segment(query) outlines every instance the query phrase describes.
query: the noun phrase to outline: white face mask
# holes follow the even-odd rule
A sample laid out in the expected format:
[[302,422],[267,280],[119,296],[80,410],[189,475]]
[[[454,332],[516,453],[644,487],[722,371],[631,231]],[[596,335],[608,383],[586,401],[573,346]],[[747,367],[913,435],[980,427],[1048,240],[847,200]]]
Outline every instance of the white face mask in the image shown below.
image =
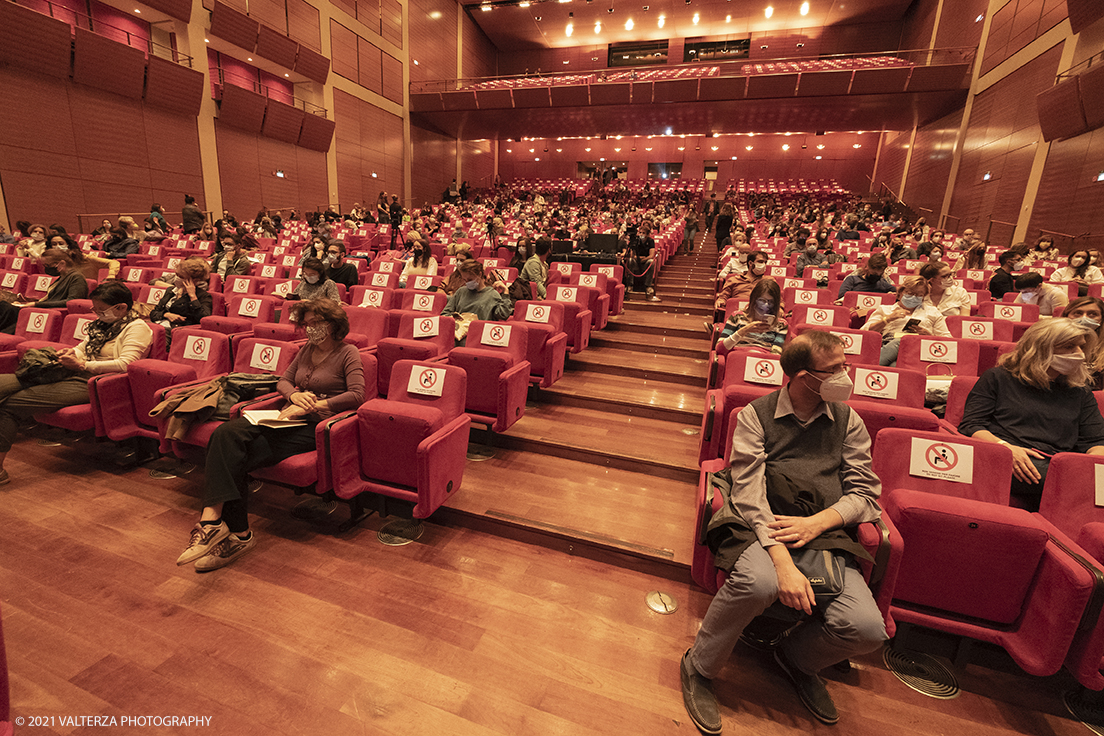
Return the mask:
[[1061,375],[1070,375],[1074,373],[1084,364],[1085,356],[1081,350],[1075,353],[1054,355],[1051,360],[1049,367]]
[[313,285],[317,283],[320,277],[316,276],[310,275],[305,275],[304,278],[307,283]]
[[472,280],[465,283],[466,288],[473,291],[477,290],[479,287],[479,280]]
[[1077,318],[1073,321],[1079,325],[1095,331],[1099,328],[1101,323],[1098,321],[1085,316]]
[[1085,260],[1086,259],[1078,257],[1079,258],[1074,258],[1070,260],[1070,265],[1075,268],[1079,267],[1084,264]]
[[765,273],[766,269],[766,263],[753,263],[751,267],[752,272],[758,275]]
[[1022,302],[1026,303],[1030,303],[1034,302],[1038,295],[1037,291],[1021,291],[1020,294]]
[[952,277],[946,277],[942,279],[942,285],[944,289],[950,289],[956,285],[955,279]]
[[914,310],[918,308],[923,302],[923,297],[916,295],[906,294],[901,296],[900,303],[905,309]]
[[826,402],[843,402],[848,400],[852,393],[854,385],[846,371],[831,375],[825,379],[821,379],[819,394],[822,399]]

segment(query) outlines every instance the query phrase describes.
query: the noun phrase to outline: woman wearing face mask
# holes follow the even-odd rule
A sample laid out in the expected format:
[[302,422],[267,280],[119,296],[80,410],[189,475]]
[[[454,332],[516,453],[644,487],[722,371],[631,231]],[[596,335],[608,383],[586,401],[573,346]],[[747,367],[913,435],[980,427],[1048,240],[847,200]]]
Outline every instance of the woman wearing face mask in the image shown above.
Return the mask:
[[1035,323],[1026,331],[1013,352],[1001,356],[998,366],[987,371],[979,378],[967,399],[958,431],[976,439],[1008,445],[1012,451],[1014,460],[1011,492],[1020,504],[1033,511],[1038,509],[1050,457],[1057,452],[1082,452],[1104,456],[1104,421],[1089,387],[1090,370],[1085,357],[1096,353],[1096,336],[1091,329],[1070,319],[1058,318]]
[[24,386],[14,374],[0,375],[0,484],[8,483],[9,476],[3,464],[16,435],[18,422],[65,407],[89,403],[88,379],[96,374],[124,372],[130,363],[147,356],[152,338],[152,330],[132,311],[133,297],[129,289],[119,281],[106,281],[90,293],[95,320],[88,325],[87,337],[75,347],[58,350],[59,362],[73,371],[73,376],[54,383]]
[[88,298],[88,288],[86,279],[74,266],[67,250],[56,248],[45,251],[42,260],[46,274],[55,278],[48,291],[42,299],[32,302],[28,301],[8,303],[0,301],[0,332],[14,334],[20,309],[27,307],[36,307],[50,309],[64,309],[70,300]]
[[335,283],[325,276],[326,267],[321,260],[314,258],[308,258],[303,262],[301,270],[301,279],[295,290],[286,298],[295,299],[310,300],[324,298],[339,302],[339,292]]
[[150,321],[164,326],[167,331],[166,337],[170,338],[173,328],[198,325],[203,317],[210,316],[212,312],[213,299],[207,289],[210,269],[206,261],[199,257],[188,257],[176,267],[174,286],[166,291],[149,316]]
[[1104,301],[1096,297],[1086,297],[1072,299],[1063,312],[1063,316],[1072,320],[1077,324],[1087,328],[1093,332],[1096,339],[1095,349],[1086,352],[1086,360],[1091,375],[1090,388],[1094,391],[1104,389],[1104,325]]
[[423,275],[430,276],[437,276],[438,264],[436,258],[432,256],[430,246],[422,240],[413,241],[410,259],[406,263],[399,277],[399,288],[405,288],[410,277]]
[[300,262],[301,267],[308,258],[315,258],[322,261],[325,258],[328,244],[328,239],[317,235],[312,237],[303,250]]
[[777,282],[772,279],[762,279],[752,290],[747,308],[733,314],[726,323],[721,334],[721,342],[726,350],[730,351],[741,345],[749,346],[778,354],[782,352],[788,329],[787,323],[780,315],[782,311],[781,291]]
[[1044,235],[1038,239],[1036,244],[1033,248],[1029,250],[1025,258],[1025,262],[1029,263],[1033,263],[1037,261],[1052,261],[1058,258],[1058,250],[1051,236]]
[[1104,275],[1098,267],[1090,264],[1090,253],[1086,250],[1077,250],[1070,254],[1067,260],[1068,265],[1054,271],[1050,277],[1050,282],[1073,282],[1078,284],[1078,296],[1086,296],[1089,284],[1104,283]]
[[966,316],[970,314],[971,303],[967,291],[957,284],[953,276],[949,265],[941,262],[932,262],[921,267],[920,275],[928,284],[929,290],[927,302],[936,307],[943,316]]
[[194,562],[197,573],[221,568],[247,553],[256,545],[256,539],[249,529],[246,485],[248,472],[315,449],[315,428],[319,422],[343,411],[357,408],[365,399],[365,385],[361,358],[356,347],[343,341],[350,329],[346,313],[337,302],[327,298],[297,303],[291,307],[297,322],[305,326],[308,342],[298,353],[277,384],[277,390],[287,402],[279,415],[281,419],[302,421],[302,425],[277,428],[256,426],[243,417],[224,422],[214,431],[208,444],[201,517],[192,530],[188,545],[176,562],[179,566]]
[[879,305],[872,310],[863,328],[883,334],[883,345],[880,357],[880,366],[895,366],[900,345],[900,338],[906,334],[915,334],[942,337],[952,337],[943,316],[937,308],[926,302],[929,291],[927,282],[922,276],[912,275],[901,280],[901,284],[897,291],[897,302],[891,305]]
[[513,311],[513,303],[507,295],[507,288],[504,282],[498,281],[492,285],[488,285],[482,264],[474,260],[467,260],[457,265],[457,272],[463,283],[450,297],[442,312],[442,316],[456,316],[466,313],[474,313],[479,320],[501,321],[507,319]]
[[105,280],[115,278],[120,268],[120,261],[98,256],[90,252],[86,254],[72,238],[66,235],[56,235],[49,238],[47,253],[52,249],[61,249],[67,252],[72,262],[72,269],[78,271],[87,279],[100,279],[100,270],[107,269],[107,275]]

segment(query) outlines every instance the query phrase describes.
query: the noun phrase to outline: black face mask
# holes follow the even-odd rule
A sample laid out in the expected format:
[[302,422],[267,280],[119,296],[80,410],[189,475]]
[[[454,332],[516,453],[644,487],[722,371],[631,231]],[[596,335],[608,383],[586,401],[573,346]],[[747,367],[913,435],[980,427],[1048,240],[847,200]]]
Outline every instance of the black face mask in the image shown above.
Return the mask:
[[57,268],[52,266],[45,266],[44,271],[47,275],[52,276],[58,276],[59,272]]
[[865,277],[866,280],[870,282],[875,283],[880,280],[880,276],[877,274],[867,274]]

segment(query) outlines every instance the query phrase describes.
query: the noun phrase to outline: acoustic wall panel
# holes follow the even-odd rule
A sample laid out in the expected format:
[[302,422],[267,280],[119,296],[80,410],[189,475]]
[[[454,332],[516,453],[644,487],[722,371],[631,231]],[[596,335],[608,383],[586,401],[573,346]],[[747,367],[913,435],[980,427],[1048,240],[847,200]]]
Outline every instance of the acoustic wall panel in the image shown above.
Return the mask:
[[257,41],[256,53],[267,59],[276,63],[288,70],[294,69],[299,44],[281,33],[264,25],[260,25]]
[[318,151],[328,151],[332,140],[335,128],[335,121],[313,114],[305,114],[302,121],[302,125],[298,142],[299,146]]
[[[585,85],[571,85],[551,87],[551,102],[553,106],[589,106],[589,87]],[[508,107],[511,103],[509,90],[487,90],[478,93],[480,109],[491,107]],[[499,104],[494,104],[496,95]]]
[[303,0],[286,0],[289,34],[294,39],[300,44],[307,47],[316,52],[321,52],[320,31],[320,21],[318,9]]
[[653,96],[654,102],[689,102],[696,101],[697,97],[698,79],[681,79],[679,80],[667,80],[654,82]]
[[192,116],[198,115],[202,103],[203,89],[203,73],[155,56],[148,58],[147,83],[145,99],[149,105]]
[[142,98],[145,79],[145,56],[142,51],[107,39],[92,32],[78,27],[75,31],[73,75],[73,82],[93,87],[134,99]]
[[851,81],[852,70],[838,70],[840,71],[803,72],[800,76],[798,96],[815,96],[842,95],[847,94]]
[[749,76],[747,98],[793,97],[798,79],[798,74],[766,74]]
[[551,103],[549,89],[548,87],[530,87],[528,88],[518,88],[513,90],[513,97],[515,106],[519,108],[534,107],[550,107]]
[[[422,93],[418,94],[411,94],[410,99],[410,111],[415,112],[440,111],[444,110],[440,93]],[[479,93],[480,100],[482,100],[482,93]],[[482,110],[483,106],[481,101],[480,106]],[[507,99],[510,93],[507,91]]]
[[875,69],[859,69],[855,71],[850,90],[850,94],[889,94],[902,92],[909,77],[910,69],[906,67],[891,67]]
[[[592,85],[590,97],[592,105],[601,105],[626,104],[630,102],[630,85],[627,83],[602,83]],[[516,96],[514,101],[517,102]]]
[[724,78],[704,78],[699,81],[698,100],[730,100],[743,99],[745,95],[746,77]]
[[476,95],[474,91],[462,90],[464,91],[447,92],[441,93],[440,97],[445,110],[473,110],[477,108],[476,103]]
[[1104,126],[1104,64],[1096,64],[1079,76],[1080,96],[1086,122],[1089,129],[1094,129]]
[[331,54],[333,62],[333,68],[335,73],[352,81],[358,81],[358,66],[357,49],[358,37],[353,31],[331,19],[330,27],[331,31]]
[[260,24],[261,28],[268,27],[275,30],[281,34],[285,34],[287,30],[287,13],[284,0],[248,0],[248,14]]
[[329,71],[329,59],[316,51],[300,44],[294,69],[293,70],[315,81],[325,85]]
[[255,20],[224,3],[216,1],[212,12],[210,33],[230,42],[243,49],[250,52],[255,51],[260,24]]
[[1043,138],[1048,141],[1080,135],[1088,129],[1086,118],[1082,105],[1079,76],[1074,76],[1035,96],[1039,122]]
[[1073,33],[1079,33],[1084,29],[1091,25],[1104,16],[1104,4],[1098,0],[1066,0],[1070,22]]
[[397,104],[403,104],[403,63],[385,52],[382,56],[382,84],[383,96]]
[[631,86],[632,103],[637,104],[651,104],[653,93],[653,82],[633,82]]
[[172,17],[186,22],[190,21],[192,3],[188,0],[142,0],[144,4],[152,8]]
[[358,74],[359,83],[367,89],[378,94],[383,94],[383,63],[382,59],[383,53],[379,48],[364,38],[357,36]]
[[[58,78],[68,78],[71,66],[71,28],[67,23],[10,2],[0,2],[0,64],[7,64]],[[28,39],[33,39],[33,53],[29,53]]]
[[293,144],[296,144],[299,140],[305,114],[303,110],[281,102],[270,99],[267,106],[262,132],[267,137]]
[[262,128],[266,106],[268,102],[267,98],[255,92],[238,87],[232,84],[228,84],[224,86],[222,102],[220,104],[219,121],[223,124],[253,133],[260,133]]
[[919,66],[913,68],[907,87],[907,92],[923,92],[939,90],[957,89],[969,85],[966,76],[969,68],[969,64],[954,64],[923,67]]

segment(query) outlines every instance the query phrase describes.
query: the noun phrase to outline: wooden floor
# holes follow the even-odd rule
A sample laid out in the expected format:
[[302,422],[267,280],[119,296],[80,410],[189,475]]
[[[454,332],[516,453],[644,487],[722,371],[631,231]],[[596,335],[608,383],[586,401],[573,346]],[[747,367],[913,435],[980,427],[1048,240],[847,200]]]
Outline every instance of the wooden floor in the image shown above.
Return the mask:
[[[12,683],[13,717],[55,716],[53,727],[16,729],[16,733],[140,733],[143,728],[75,728],[55,720],[62,716],[194,715],[211,717],[210,734],[537,734],[697,734],[682,705],[677,662],[698,629],[710,597],[689,583],[696,453],[708,344],[700,323],[711,311],[710,298],[697,285],[712,264],[684,258],[670,261],[660,282],[661,304],[637,300],[570,363],[563,379],[551,389],[532,392],[525,419],[501,437],[483,437],[497,452],[491,460],[469,463],[463,486],[415,544],[392,549],[377,542],[375,516],[350,533],[337,535],[336,522],[312,524],[290,518],[296,500],[288,490],[268,485],[255,494],[251,510],[259,547],[230,568],[205,575],[174,564],[197,514],[202,471],[167,481],[152,480],[145,469],[119,470],[107,460],[106,446],[86,441],[52,448],[22,438],[6,462],[13,482],[0,488],[0,593]],[[958,673],[964,694],[952,701],[933,700],[904,687],[874,654],[829,683],[843,717],[835,729],[813,721],[769,659],[740,647],[716,684],[728,734],[1083,734],[1084,727],[1067,717],[1059,695],[1070,683],[1061,677],[1041,679],[973,665]],[[669,616],[645,608],[645,594],[658,588],[674,597],[680,608]]]
[[[691,643],[710,598],[686,582],[674,583],[620,567],[461,528],[428,524],[422,540],[406,547],[386,548],[375,540],[378,518],[346,536],[289,518],[294,499],[285,489],[264,486],[253,498],[257,550],[225,570],[205,575],[173,564],[195,515],[200,473],[169,481],[152,481],[142,468],[123,472],[102,465],[97,446],[45,447],[24,439],[9,457],[12,484],[0,488],[0,590],[12,685],[13,717],[191,715],[211,717],[208,730],[76,727],[16,728],[16,734],[114,733],[532,735],[569,734],[697,734],[681,704],[677,659]],[[973,666],[960,673],[963,695],[952,701],[937,701],[910,691],[886,671],[877,655],[861,659],[849,675],[829,678],[843,721],[832,729],[812,720],[769,659],[740,647],[716,685],[728,734],[1028,734],[1061,736],[1088,733],[1065,715],[1058,695],[1065,681],[1015,676]],[[647,610],[643,597],[657,587],[675,597],[680,609],[666,617]]]

